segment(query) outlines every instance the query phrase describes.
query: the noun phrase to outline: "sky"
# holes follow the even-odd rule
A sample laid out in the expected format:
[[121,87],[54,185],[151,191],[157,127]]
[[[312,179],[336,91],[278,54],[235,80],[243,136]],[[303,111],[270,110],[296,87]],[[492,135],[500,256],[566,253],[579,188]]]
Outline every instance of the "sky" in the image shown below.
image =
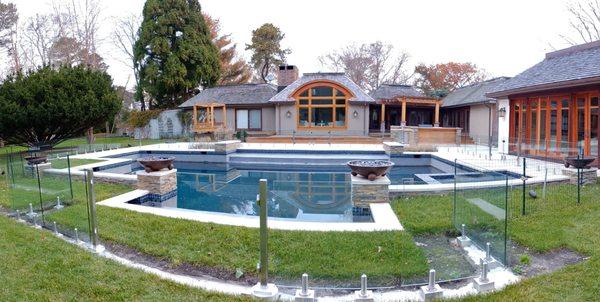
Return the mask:
[[[396,49],[409,52],[409,70],[419,63],[432,64],[448,62],[471,62],[486,70],[490,76],[513,76],[542,60],[546,52],[567,46],[560,35],[572,33],[569,27],[569,16],[566,10],[567,1],[553,0],[503,0],[499,1],[453,0],[388,1],[380,0],[245,0],[201,0],[202,9],[210,15],[220,19],[223,33],[229,33],[241,56],[249,60],[250,54],[243,49],[250,40],[252,30],[267,22],[273,23],[286,34],[282,45],[292,50],[286,62],[298,66],[301,72],[329,71],[320,64],[318,57],[349,44],[359,44],[380,41],[394,45]],[[101,0],[102,16],[100,53],[108,64],[110,73],[116,84],[131,87],[134,82],[131,67],[124,64],[110,37],[116,19],[133,13],[141,14],[144,0]],[[21,20],[33,15],[49,12],[52,1],[48,0],[3,0],[17,5]],[[59,3],[72,0],[54,0]]]

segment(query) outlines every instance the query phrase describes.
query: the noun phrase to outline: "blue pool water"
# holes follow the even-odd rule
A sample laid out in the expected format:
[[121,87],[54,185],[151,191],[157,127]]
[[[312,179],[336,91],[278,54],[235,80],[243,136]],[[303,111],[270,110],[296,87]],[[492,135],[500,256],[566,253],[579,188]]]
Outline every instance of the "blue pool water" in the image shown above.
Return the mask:
[[358,215],[353,209],[350,198],[350,183],[348,173],[334,172],[293,172],[271,171],[256,171],[232,169],[228,171],[184,171],[178,172],[178,185],[176,207],[187,209],[245,215],[258,215],[258,206],[256,202],[259,180],[264,178],[268,180],[269,197],[268,202],[268,212],[271,217],[298,219],[308,221],[370,221],[370,215]]

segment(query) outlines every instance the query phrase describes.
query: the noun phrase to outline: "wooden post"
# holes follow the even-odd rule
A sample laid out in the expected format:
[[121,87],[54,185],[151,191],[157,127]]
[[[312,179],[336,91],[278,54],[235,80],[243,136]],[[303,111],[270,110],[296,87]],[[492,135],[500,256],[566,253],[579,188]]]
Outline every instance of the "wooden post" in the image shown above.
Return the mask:
[[197,125],[198,121],[197,116],[197,105],[194,105],[193,108],[193,127],[195,132],[197,129]]
[[435,103],[435,112],[434,123],[434,127],[439,127],[439,113],[440,105],[439,101]]
[[402,104],[401,121],[401,126],[406,126],[406,97],[403,97],[401,104]]
[[228,128],[227,123],[227,117],[226,106],[224,103],[222,108],[223,120],[223,128],[226,129]]
[[383,134],[385,131],[385,122],[386,124],[385,117],[385,105],[383,102],[381,105],[381,128],[380,130]]

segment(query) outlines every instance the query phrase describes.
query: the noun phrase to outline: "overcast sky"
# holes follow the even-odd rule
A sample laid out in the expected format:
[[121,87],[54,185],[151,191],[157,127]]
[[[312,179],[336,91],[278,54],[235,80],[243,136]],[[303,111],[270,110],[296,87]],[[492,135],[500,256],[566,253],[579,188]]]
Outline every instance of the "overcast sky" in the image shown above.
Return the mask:
[[[204,11],[220,19],[224,33],[231,33],[233,41],[237,43],[239,52],[247,59],[251,56],[243,50],[250,39],[251,30],[268,21],[280,27],[285,34],[284,45],[292,50],[287,63],[297,65],[301,72],[324,71],[319,62],[318,57],[348,44],[371,42],[381,40],[409,53],[411,66],[420,63],[432,64],[451,61],[472,62],[483,68],[492,76],[513,76],[541,60],[546,52],[566,46],[559,35],[570,32],[568,15],[566,11],[567,1],[553,0],[505,0],[497,1],[441,0],[437,1],[329,0],[205,0],[200,2]],[[115,18],[142,11],[144,0],[102,0],[103,14],[101,54],[109,65],[109,72],[117,84],[122,85],[128,81],[131,88],[133,80],[130,69],[115,58],[121,54],[114,47],[109,37],[114,25]],[[43,14],[49,11],[51,0],[2,0],[16,4],[22,20],[37,13]]]

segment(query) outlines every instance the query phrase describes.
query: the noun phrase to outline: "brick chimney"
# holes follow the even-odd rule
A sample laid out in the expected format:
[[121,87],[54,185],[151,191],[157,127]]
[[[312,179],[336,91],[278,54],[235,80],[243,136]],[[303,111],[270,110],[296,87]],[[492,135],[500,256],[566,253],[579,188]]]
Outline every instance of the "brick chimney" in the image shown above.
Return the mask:
[[295,81],[299,78],[299,71],[297,67],[293,65],[280,65],[278,69],[277,79],[278,85],[278,91],[280,91]]

